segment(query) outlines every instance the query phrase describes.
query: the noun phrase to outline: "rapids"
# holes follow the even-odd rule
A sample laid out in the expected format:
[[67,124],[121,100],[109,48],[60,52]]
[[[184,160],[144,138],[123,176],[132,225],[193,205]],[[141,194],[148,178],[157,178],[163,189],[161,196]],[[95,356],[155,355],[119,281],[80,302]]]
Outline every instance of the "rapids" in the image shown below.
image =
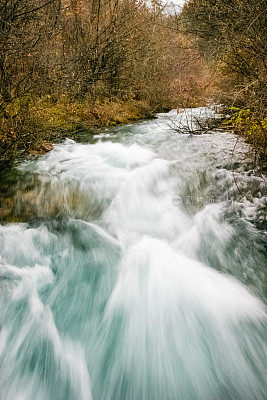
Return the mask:
[[263,177],[255,172],[247,154],[248,146],[230,133],[218,132],[202,135],[179,134],[176,130],[177,124],[194,124],[194,117],[214,113],[214,109],[191,109],[189,122],[186,113],[159,114],[157,119],[107,129],[91,138],[85,134],[56,145],[53,151],[43,156],[29,158],[17,164],[9,173],[16,177],[13,182],[8,173],[4,178],[15,187],[14,222],[0,224],[0,288],[1,292],[0,329],[0,400],[266,400],[266,308],[266,187]]

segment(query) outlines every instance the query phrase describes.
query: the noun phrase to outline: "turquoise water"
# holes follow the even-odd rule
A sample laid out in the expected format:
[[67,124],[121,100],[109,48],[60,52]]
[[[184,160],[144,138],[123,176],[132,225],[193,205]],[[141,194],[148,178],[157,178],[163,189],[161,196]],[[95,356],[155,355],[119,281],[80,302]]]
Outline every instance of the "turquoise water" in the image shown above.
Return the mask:
[[[1,298],[0,325],[0,400],[260,400],[265,399],[266,353],[265,329],[266,325],[266,252],[266,186],[262,177],[256,174],[246,156],[247,146],[241,142],[236,146],[236,137],[229,133],[195,136],[178,134],[175,129],[177,123],[188,124],[188,118],[171,113],[158,115],[158,119],[110,129],[89,140],[85,135],[58,145],[47,155],[21,162],[9,173],[16,174],[14,218],[24,214],[23,222],[5,223],[0,226]],[[199,116],[203,109],[194,109],[189,114]]]

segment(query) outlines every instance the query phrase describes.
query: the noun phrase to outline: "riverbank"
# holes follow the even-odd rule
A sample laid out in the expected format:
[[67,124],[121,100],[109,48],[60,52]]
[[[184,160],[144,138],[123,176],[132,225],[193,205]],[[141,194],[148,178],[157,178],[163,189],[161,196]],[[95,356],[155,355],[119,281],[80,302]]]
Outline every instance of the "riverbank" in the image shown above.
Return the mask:
[[[35,155],[41,155],[53,149],[53,143],[58,143],[68,137],[75,140],[78,134],[82,132],[93,135],[106,127],[111,127],[117,125],[154,117],[155,113],[168,110],[163,106],[156,106],[151,102],[144,100],[133,100],[112,99],[98,100],[72,101],[66,97],[56,97],[48,95],[41,98],[23,97],[6,108],[6,117],[0,121],[0,164],[5,164],[17,158],[28,154]],[[179,118],[171,121],[172,127],[180,133],[190,133],[195,134],[210,133],[217,129],[230,131],[243,138],[251,145],[251,151],[254,155],[255,166],[263,172],[266,172],[266,118],[260,117],[254,112],[247,108],[228,107],[224,106],[221,111],[221,117],[215,116],[206,116],[202,122],[198,121],[197,125],[190,129],[190,114],[187,118],[187,124],[183,123],[183,127],[179,127]],[[185,109],[181,108],[180,116]]]
[[[153,117],[156,108],[144,100],[110,100],[91,102],[93,101],[72,101],[63,97],[57,99],[50,96],[46,96],[40,99],[23,98],[7,107],[6,112],[6,117],[2,119],[0,129],[0,162],[6,162],[24,154],[42,154],[50,151],[53,147],[52,142],[58,141],[68,137],[74,138],[78,132],[85,131],[94,133],[99,129],[105,127]],[[20,117],[16,117],[19,113]]]
[[267,136],[266,138],[267,120],[266,115],[264,115],[254,110],[254,111],[247,107],[240,108],[238,107],[231,107],[225,111],[228,114],[222,124],[227,127],[232,129],[234,133],[238,134],[244,137],[248,143],[252,144],[260,154],[266,155],[266,150]]

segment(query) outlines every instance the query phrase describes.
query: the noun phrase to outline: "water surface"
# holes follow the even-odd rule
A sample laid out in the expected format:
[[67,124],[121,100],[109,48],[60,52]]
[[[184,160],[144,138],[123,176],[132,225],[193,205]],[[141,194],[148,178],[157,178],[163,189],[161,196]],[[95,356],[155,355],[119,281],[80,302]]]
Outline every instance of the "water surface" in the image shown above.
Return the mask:
[[84,135],[57,145],[53,151],[44,156],[27,159],[6,173],[1,187],[12,192],[12,222],[0,225],[1,299],[0,326],[1,400],[261,400],[266,398],[265,386],[266,344],[264,337],[266,322],[265,304],[266,294],[266,187],[263,177],[256,173],[247,155],[250,148],[230,133],[219,132],[203,135],[179,134],[176,128],[181,125],[190,127],[195,118],[213,110],[194,109],[184,113],[160,114],[157,119],[108,129],[90,139]]

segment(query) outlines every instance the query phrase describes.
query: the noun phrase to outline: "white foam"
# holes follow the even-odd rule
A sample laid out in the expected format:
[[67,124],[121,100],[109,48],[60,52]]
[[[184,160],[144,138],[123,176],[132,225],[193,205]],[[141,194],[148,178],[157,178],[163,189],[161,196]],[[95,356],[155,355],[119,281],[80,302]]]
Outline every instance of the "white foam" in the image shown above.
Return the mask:
[[208,267],[181,254],[175,252],[167,242],[149,237],[144,237],[126,251],[121,266],[121,272],[108,306],[107,313],[115,307],[126,308],[130,305],[134,307],[136,313],[144,311],[144,306],[150,308],[145,310],[148,317],[151,312],[156,314],[164,310],[170,316],[176,313],[179,307],[185,307],[188,313],[191,308],[192,313],[201,309],[211,321],[218,323],[218,331],[222,321],[229,322],[229,318],[233,320],[245,317],[255,320],[265,318],[265,309],[262,303],[248,292],[239,282],[228,276],[223,275]]
[[130,235],[131,241],[133,238],[133,234],[150,234],[155,236],[168,238],[170,240],[180,232],[182,232],[187,221],[186,216],[178,209],[173,205],[172,200],[174,193],[169,178],[168,180],[169,163],[161,159],[156,159],[147,165],[136,169],[132,172],[121,187],[110,206],[107,210],[103,218],[111,230],[124,242]]

